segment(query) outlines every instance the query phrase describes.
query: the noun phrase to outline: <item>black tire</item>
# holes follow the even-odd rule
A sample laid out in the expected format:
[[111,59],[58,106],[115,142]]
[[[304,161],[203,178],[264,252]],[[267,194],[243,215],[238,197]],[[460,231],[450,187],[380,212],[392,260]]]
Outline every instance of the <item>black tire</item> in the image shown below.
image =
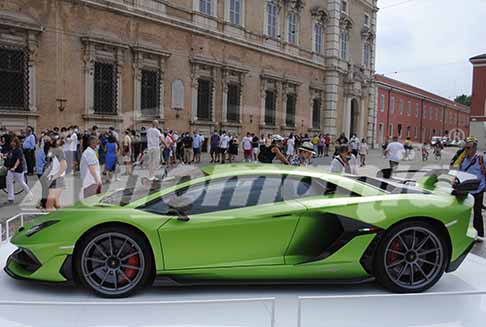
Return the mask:
[[74,254],[74,268],[76,275],[76,280],[99,296],[107,298],[120,298],[130,296],[145,287],[154,279],[154,263],[153,254],[149,243],[141,233],[122,225],[100,227],[85,234],[76,246]]
[[374,274],[377,280],[381,285],[390,290],[397,293],[419,293],[424,291],[435,285],[442,276],[445,270],[450,257],[448,246],[444,238],[434,225],[423,221],[408,221],[394,226],[388,230],[378,246],[373,265]]

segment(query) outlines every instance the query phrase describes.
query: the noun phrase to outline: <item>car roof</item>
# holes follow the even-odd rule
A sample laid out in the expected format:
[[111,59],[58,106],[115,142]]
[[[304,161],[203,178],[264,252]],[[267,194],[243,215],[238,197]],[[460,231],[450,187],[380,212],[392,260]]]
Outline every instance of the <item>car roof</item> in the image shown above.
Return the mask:
[[323,167],[300,167],[274,164],[260,164],[245,163],[241,164],[210,165],[200,168],[205,175],[204,177],[199,177],[173,186],[163,190],[158,191],[142,199],[130,203],[127,207],[136,207],[139,205],[152,200],[162,195],[167,194],[175,190],[206,181],[211,180],[236,176],[261,175],[270,175],[287,174],[297,176],[304,176],[316,178],[329,182],[352,191],[363,196],[367,196],[380,195],[385,194],[381,190],[357,181],[343,175],[325,172]]

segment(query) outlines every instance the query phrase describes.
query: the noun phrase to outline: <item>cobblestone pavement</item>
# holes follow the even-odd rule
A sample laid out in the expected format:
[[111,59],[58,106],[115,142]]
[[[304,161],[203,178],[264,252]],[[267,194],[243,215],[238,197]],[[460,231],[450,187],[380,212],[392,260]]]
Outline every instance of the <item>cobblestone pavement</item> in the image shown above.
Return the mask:
[[[32,212],[38,211],[35,206],[40,197],[41,189],[36,176],[30,176],[29,183],[34,194],[34,198],[31,202],[24,199],[24,193],[17,197],[13,205],[6,204],[7,200],[6,194],[0,190],[0,223],[3,223],[7,219],[21,212]],[[455,148],[444,149],[442,159],[436,160],[431,156],[427,162],[422,162],[419,153],[413,153],[410,160],[401,162],[400,169],[439,168],[447,168],[450,160],[456,150]],[[384,158],[380,150],[371,150],[367,161],[367,166],[359,169],[360,174],[375,176],[377,171],[388,166],[388,162]],[[61,200],[64,206],[68,206],[79,200],[80,180],[78,176],[68,176],[65,178],[66,188],[62,195]],[[140,182],[142,178],[147,176],[147,171],[144,169],[136,169],[134,175],[130,179],[126,176],[121,176],[119,181],[104,184],[104,190],[110,190],[123,188]],[[200,173],[198,168],[206,164],[199,164],[188,166],[181,165],[171,169],[169,174],[179,175],[196,174]],[[331,160],[330,157],[313,159],[312,166],[322,167],[323,171],[327,171]],[[476,244],[473,252],[486,258],[486,244]],[[202,163],[208,163],[209,159],[207,154],[202,154]],[[162,174],[161,168],[160,174]]]

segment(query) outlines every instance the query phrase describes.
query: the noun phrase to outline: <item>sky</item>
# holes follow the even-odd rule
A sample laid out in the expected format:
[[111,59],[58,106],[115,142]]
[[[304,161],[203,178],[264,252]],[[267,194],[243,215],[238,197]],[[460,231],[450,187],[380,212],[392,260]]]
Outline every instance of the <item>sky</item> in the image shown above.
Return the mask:
[[469,62],[469,58],[486,52],[486,0],[378,0],[379,11],[378,15],[376,69],[377,73],[414,85],[450,99],[462,94],[471,94],[472,82],[472,66]]

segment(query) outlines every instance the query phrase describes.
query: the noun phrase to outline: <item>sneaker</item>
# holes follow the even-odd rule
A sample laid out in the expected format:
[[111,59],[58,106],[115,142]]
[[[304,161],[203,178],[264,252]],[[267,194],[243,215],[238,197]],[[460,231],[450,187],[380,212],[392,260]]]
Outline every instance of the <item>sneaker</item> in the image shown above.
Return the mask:
[[475,242],[480,243],[484,242],[485,241],[486,241],[485,237],[484,236],[480,237],[482,236],[477,236],[475,240]]

